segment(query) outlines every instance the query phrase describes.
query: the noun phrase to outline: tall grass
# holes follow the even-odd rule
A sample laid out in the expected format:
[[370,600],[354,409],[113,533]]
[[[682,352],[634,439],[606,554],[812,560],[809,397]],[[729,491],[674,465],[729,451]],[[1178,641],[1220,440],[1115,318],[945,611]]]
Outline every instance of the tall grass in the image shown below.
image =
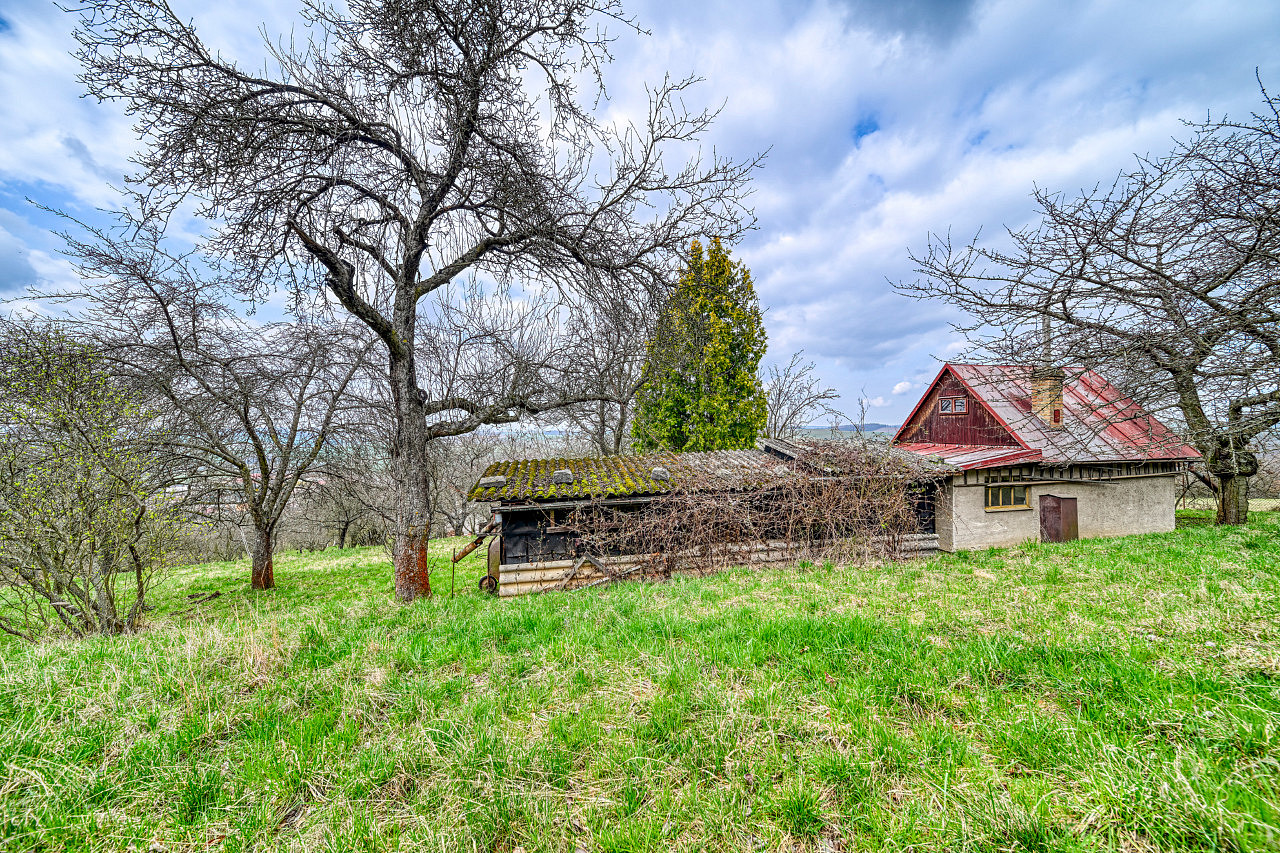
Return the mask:
[[[461,564],[458,596],[396,606],[384,554],[372,548],[277,558],[277,591],[252,594],[243,562],[190,566],[164,592],[147,632],[133,637],[0,645],[0,844],[12,850],[677,850],[1261,850],[1280,845],[1280,517],[1259,513],[1246,529],[1190,526],[1170,534],[993,550],[896,565],[729,572],[709,577],[498,601],[474,591],[479,558]],[[448,591],[447,542],[442,542],[433,586]],[[224,594],[190,612],[187,595],[212,591]]]

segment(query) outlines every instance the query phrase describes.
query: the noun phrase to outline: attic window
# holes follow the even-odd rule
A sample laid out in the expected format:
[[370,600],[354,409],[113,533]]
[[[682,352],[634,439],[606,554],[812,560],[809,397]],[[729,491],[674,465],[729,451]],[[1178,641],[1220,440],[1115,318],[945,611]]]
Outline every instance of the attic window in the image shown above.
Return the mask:
[[964,397],[945,397],[939,399],[939,410],[941,414],[967,414],[967,399]]

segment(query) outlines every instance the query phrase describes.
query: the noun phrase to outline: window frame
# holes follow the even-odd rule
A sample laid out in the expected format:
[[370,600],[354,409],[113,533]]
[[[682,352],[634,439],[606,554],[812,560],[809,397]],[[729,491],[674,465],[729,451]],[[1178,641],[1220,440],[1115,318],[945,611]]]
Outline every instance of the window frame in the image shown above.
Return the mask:
[[[939,406],[938,410],[941,415],[968,415],[967,400],[967,396],[941,396],[938,402]],[[942,408],[944,403],[949,404],[950,408],[946,409]],[[958,403],[959,409],[956,408]]]
[[[1025,510],[1031,509],[1030,500],[1031,502],[1030,486],[1025,484],[1011,483],[984,484],[984,511],[991,512]],[[1016,503],[1019,489],[1021,491],[1022,503]],[[997,503],[992,503],[992,494],[997,495]],[[1003,501],[1006,492],[1008,493],[1009,503]]]

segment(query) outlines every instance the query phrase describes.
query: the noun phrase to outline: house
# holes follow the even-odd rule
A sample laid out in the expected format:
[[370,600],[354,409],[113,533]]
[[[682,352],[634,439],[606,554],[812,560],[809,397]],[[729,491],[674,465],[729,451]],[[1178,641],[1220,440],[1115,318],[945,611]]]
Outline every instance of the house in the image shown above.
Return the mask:
[[[682,453],[662,452],[635,456],[509,460],[492,464],[468,494],[469,500],[490,505],[494,520],[489,548],[489,571],[480,586],[505,597],[536,591],[577,587],[603,581],[643,562],[634,553],[584,554],[578,530],[570,525],[570,516],[589,507],[606,507],[623,512],[642,512],[657,500],[676,491],[769,501],[771,491],[794,478],[820,479],[843,476],[840,472],[814,466],[805,456],[805,447],[782,441],[762,440],[755,449]],[[923,473],[915,492],[920,531],[898,543],[901,550],[919,554],[935,553],[937,540],[932,530],[934,478],[960,469],[935,460],[920,460],[912,455],[911,465]],[[780,534],[766,534],[756,541],[733,543],[726,547],[741,550],[744,562],[770,562],[795,556]],[[879,452],[901,453],[885,445]]]
[[[1037,539],[1048,541],[1171,530],[1174,526],[1175,480],[1199,454],[1093,371],[1088,370],[946,364],[888,445],[878,442],[876,451],[911,463],[897,467],[895,476],[910,481],[919,533],[905,539],[902,550],[915,554],[1010,545]],[[610,457],[507,460],[491,464],[468,494],[468,500],[486,505],[494,520],[472,547],[489,535],[489,570],[480,585],[505,597],[535,591],[586,586],[607,581],[645,562],[642,556],[624,553],[586,554],[570,516],[588,507],[607,507],[623,512],[639,512],[674,491],[768,499],[771,490],[790,477],[822,479],[850,475],[806,451],[816,447],[763,439],[755,449]],[[744,562],[766,562],[791,556],[784,544],[765,538],[742,543]]]
[[946,551],[1013,545],[1027,540],[1058,541],[1080,537],[1110,536],[1173,530],[1176,479],[1200,454],[1094,371],[1014,365],[949,364],[945,364],[892,440],[894,447],[958,467],[937,491],[935,523],[939,549]]

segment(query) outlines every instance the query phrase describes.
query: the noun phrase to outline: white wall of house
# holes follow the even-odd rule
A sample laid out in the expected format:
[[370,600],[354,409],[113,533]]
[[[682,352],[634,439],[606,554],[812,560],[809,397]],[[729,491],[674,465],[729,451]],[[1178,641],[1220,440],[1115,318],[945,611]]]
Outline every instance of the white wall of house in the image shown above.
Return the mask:
[[1043,495],[1076,498],[1080,538],[1114,536],[1174,530],[1175,474],[1115,479],[1103,482],[1075,481],[1028,486],[1030,508],[986,510],[984,485],[961,485],[954,476],[947,488],[939,490],[937,506],[937,528],[940,550],[950,551],[1010,546],[1039,538],[1039,498]]

